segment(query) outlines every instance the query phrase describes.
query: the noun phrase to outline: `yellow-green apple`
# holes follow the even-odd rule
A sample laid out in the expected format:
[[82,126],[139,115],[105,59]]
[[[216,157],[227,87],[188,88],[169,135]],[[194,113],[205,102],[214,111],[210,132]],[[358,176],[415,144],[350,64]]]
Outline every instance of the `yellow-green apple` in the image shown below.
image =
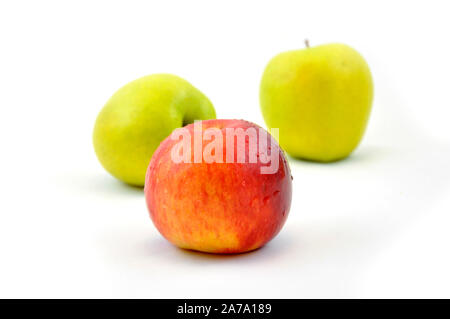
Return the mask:
[[241,253],[256,249],[264,245],[278,233],[284,224],[289,212],[292,194],[292,179],[287,161],[275,139],[262,128],[252,123],[242,120],[209,120],[198,122],[176,130],[162,142],[154,154],[148,167],[144,192],[151,218],[156,227],[165,238],[178,247],[210,253]]
[[268,64],[264,72],[260,86],[260,102],[263,116],[268,127],[275,127],[279,128],[280,143],[284,150],[293,157],[325,162],[338,160],[346,157],[356,148],[363,136],[371,110],[373,91],[373,84],[371,75],[368,65],[360,54],[352,48],[343,44],[329,44],[281,53],[274,57]]
[[145,174],[152,155],[162,140],[168,136],[174,129],[193,122],[197,119],[215,119],[215,111],[212,104],[206,96],[184,79],[171,74],[155,74],[140,78],[127,84],[118,90],[107,102],[98,116],[95,125],[93,137],[95,151],[100,162],[107,171],[117,178],[129,184],[143,186],[145,182]]

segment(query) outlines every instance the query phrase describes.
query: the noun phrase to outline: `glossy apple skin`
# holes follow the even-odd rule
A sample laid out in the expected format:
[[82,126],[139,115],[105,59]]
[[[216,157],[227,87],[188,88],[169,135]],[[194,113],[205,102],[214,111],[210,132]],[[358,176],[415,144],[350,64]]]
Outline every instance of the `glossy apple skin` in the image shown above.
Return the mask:
[[[145,188],[145,197],[152,221],[161,234],[177,247],[211,253],[241,253],[256,249],[267,243],[280,231],[288,216],[292,195],[292,179],[288,163],[277,143],[272,149],[279,155],[279,167],[275,174],[260,174],[260,167],[268,165],[260,162],[253,163],[217,163],[174,163],[171,159],[171,150],[175,142],[169,138],[163,141],[154,154],[147,170]],[[256,125],[242,120],[202,120],[203,129],[214,126],[220,128],[225,139],[225,127],[240,127],[244,129],[251,127],[260,128]],[[193,136],[193,124],[186,126]]]
[[169,74],[153,74],[135,80],[120,88],[107,102],[96,119],[93,136],[93,141],[95,152],[102,166],[112,175],[122,181],[131,185],[142,187],[145,182],[145,174],[152,155],[163,139],[170,135],[173,130],[189,123],[193,123],[195,119],[215,119],[215,111],[213,105],[206,96],[187,81],[177,76]]
[[323,162],[330,162],[346,158],[357,146],[363,137],[371,111],[373,95],[373,83],[371,73],[368,65],[362,56],[354,49],[344,44],[328,44],[303,49],[285,52],[278,55],[269,62],[262,77],[260,88],[260,99],[261,109],[267,126],[279,128],[280,143],[284,150],[290,155],[297,158]]

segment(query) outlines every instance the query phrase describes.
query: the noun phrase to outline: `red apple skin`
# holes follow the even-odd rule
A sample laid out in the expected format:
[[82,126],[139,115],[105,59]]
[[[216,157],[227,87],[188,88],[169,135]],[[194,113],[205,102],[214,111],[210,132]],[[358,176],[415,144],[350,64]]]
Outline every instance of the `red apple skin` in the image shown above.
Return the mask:
[[[271,164],[258,163],[248,163],[248,146],[246,152],[246,163],[193,163],[193,153],[191,163],[174,163],[171,158],[171,149],[178,141],[172,140],[169,135],[160,145],[152,157],[146,174],[145,191],[146,202],[152,220],[157,229],[168,241],[181,248],[211,253],[241,253],[260,248],[278,234],[287,219],[292,197],[292,179],[288,163],[283,152],[273,138],[275,146],[271,149],[279,154],[279,167],[275,174],[261,174],[260,168]],[[208,120],[202,122],[203,130],[209,127],[216,127],[222,130],[223,138],[223,154],[225,162],[226,147],[225,128],[261,128],[257,125],[243,120]],[[194,124],[186,126],[193,138],[194,135]],[[203,141],[203,148],[210,142]]]

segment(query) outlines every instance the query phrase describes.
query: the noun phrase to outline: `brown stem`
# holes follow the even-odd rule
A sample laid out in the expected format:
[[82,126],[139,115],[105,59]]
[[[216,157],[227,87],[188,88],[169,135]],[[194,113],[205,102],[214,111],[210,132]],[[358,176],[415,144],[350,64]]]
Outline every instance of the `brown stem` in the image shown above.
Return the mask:
[[310,40],[306,39],[304,41],[306,48],[309,48],[310,46],[309,41]]

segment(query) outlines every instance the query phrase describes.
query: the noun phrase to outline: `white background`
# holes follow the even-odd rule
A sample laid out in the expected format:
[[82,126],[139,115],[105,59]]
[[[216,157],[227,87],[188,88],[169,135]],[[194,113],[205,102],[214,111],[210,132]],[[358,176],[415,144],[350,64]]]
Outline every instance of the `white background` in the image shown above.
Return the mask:
[[[0,264],[0,297],[303,297],[450,297],[449,253],[450,233],[450,158],[449,99],[450,81],[449,9],[444,1],[270,1],[191,1],[1,1],[0,6],[0,131],[1,135]],[[305,37],[313,45],[339,41],[353,46],[367,59],[373,73],[375,88],[373,111],[365,138],[355,153],[348,160],[326,165],[290,160],[294,181],[293,205],[287,222],[281,233],[265,247],[252,253],[234,256],[219,256],[183,251],[172,246],[159,235],[148,216],[142,190],[126,186],[107,174],[96,160],[91,139],[95,118],[107,99],[122,85],[140,76],[160,72],[174,73],[187,79],[207,95],[214,104],[219,118],[242,118],[264,125],[259,109],[258,86],[264,67],[272,56],[285,50],[302,48]]]

